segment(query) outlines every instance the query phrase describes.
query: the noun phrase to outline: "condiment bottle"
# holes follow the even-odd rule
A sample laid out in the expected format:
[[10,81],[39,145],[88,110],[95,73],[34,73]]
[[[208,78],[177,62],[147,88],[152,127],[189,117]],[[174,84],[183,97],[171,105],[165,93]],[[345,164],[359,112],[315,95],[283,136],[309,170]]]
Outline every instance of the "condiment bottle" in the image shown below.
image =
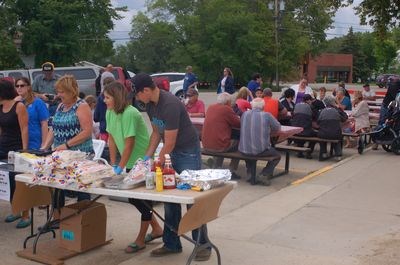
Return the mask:
[[154,155],[154,159],[151,164],[151,172],[153,176],[153,181],[155,184],[156,180],[156,168],[159,167],[161,168],[161,163],[160,165],[159,157],[158,153],[155,153]]
[[157,167],[160,167],[161,169],[161,166],[158,153],[155,153],[154,156],[154,160],[152,164],[152,168],[151,171],[154,172],[155,172]]
[[154,181],[154,176],[153,172],[148,172],[147,174],[146,172],[145,179],[145,183],[146,189],[151,190],[155,188]]
[[176,187],[175,175],[175,171],[172,167],[171,160],[169,154],[165,154],[165,163],[163,171],[163,177],[164,189],[175,189]]
[[156,170],[156,191],[161,192],[163,191],[163,177],[162,172],[160,167],[157,167]]

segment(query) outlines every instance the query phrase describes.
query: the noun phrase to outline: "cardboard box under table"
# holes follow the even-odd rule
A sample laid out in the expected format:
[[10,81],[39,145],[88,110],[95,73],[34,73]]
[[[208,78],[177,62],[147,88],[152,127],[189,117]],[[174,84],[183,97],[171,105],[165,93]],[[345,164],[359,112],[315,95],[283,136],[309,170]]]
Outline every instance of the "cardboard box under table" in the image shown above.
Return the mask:
[[32,248],[28,248],[17,252],[17,256],[47,264],[63,264],[65,260],[94,248],[104,245],[110,242],[111,240],[106,241],[106,232],[107,214],[104,204],[93,201],[83,201],[66,206],[61,209],[60,219],[59,240],[42,241],[38,242],[37,251],[35,255]]
[[106,231],[107,215],[105,205],[97,202],[82,201],[68,206],[66,206],[61,209],[60,236],[60,246],[73,251],[83,252],[106,243]]

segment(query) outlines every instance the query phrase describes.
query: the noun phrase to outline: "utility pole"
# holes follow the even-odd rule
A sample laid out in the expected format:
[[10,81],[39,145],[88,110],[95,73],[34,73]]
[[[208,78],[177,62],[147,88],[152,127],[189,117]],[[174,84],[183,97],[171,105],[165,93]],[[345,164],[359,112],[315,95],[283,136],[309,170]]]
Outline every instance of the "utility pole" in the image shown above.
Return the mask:
[[275,55],[276,59],[275,64],[276,78],[275,76],[276,82],[276,87],[279,92],[279,61],[279,38],[278,34],[279,28],[278,30],[279,22],[279,10],[278,5],[279,0],[275,0],[275,17],[274,15],[275,21]]
[[280,12],[284,10],[285,6],[285,0],[274,0],[274,3],[270,2],[268,5],[269,9],[273,11],[274,12],[275,32],[275,74],[276,88],[279,89],[279,51],[280,47],[279,42],[279,24],[281,15]]

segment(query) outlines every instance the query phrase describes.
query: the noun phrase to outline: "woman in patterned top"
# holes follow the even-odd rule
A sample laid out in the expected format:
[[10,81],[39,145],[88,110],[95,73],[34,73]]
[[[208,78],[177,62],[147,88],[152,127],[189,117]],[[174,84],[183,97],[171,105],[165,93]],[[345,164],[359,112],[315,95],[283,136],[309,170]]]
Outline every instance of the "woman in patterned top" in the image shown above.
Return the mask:
[[92,120],[91,110],[88,104],[83,100],[78,98],[79,90],[76,79],[71,75],[65,75],[58,80],[55,85],[57,93],[61,100],[61,102],[53,118],[52,129],[50,130],[47,138],[41,149],[48,149],[53,142],[53,150],[79,150],[88,153],[94,153],[91,134],[93,125]]
[[[53,149],[58,151],[61,150],[79,150],[88,153],[94,153],[92,139],[92,132],[93,126],[91,110],[88,104],[83,100],[78,97],[79,93],[79,90],[76,79],[71,75],[65,75],[56,82],[55,86],[57,94],[61,101],[53,118],[52,125],[45,142],[42,145],[41,149],[47,150],[53,142]],[[78,201],[86,199],[90,199],[90,195],[86,193],[77,192]],[[64,206],[64,195],[60,196],[59,206]]]

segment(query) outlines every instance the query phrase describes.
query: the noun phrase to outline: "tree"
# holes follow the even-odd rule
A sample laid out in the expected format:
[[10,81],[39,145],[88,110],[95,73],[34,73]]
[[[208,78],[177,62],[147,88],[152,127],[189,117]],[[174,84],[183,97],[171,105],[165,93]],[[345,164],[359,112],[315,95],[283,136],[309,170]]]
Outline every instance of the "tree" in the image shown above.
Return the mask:
[[[360,17],[362,23],[367,24],[373,26],[375,30],[381,38],[385,38],[388,28],[398,26],[400,23],[400,2],[396,0],[387,0],[383,1],[369,0],[363,0],[359,6],[355,8],[357,13]],[[350,4],[354,0],[349,0]]]
[[27,54],[35,54],[35,64],[39,65],[44,61],[54,61],[58,66],[69,65],[76,61],[87,59],[99,60],[112,55],[112,42],[107,36],[108,31],[113,28],[113,24],[112,19],[119,19],[118,11],[125,11],[126,7],[120,8],[113,8],[109,0],[73,0],[67,1],[45,0],[38,1],[34,0],[17,0],[14,5],[22,33],[23,33],[22,46],[23,51]]
[[387,40],[375,40],[375,47],[374,54],[377,60],[378,69],[382,71],[383,73],[387,73],[391,68],[391,67],[395,62],[396,56],[397,56],[395,43],[391,40],[389,39],[385,39]]
[[12,7],[13,1],[2,0],[4,1],[0,1],[0,69],[10,69],[24,66],[20,58],[16,46],[14,45],[13,38],[16,33],[16,26],[17,22],[16,15]]
[[233,69],[236,81],[246,84],[253,72],[261,72],[264,76],[273,78],[275,69],[275,57],[276,49],[279,49],[279,66],[281,73],[286,74],[296,70],[299,63],[310,50],[315,53],[325,37],[324,31],[332,22],[332,17],[337,8],[341,5],[341,1],[329,0],[320,1],[302,0],[290,1],[284,14],[279,27],[280,42],[278,48],[274,43],[274,13],[267,8],[267,3],[263,0],[232,0],[228,2],[221,0],[206,0],[202,1],[190,0],[151,0],[148,7],[150,16],[154,19],[172,22],[179,33],[177,48],[172,54],[184,64],[194,65],[199,75],[204,79],[212,81],[217,80],[224,66],[228,66]]
[[176,48],[178,35],[174,26],[168,22],[160,21],[152,21],[141,12],[140,12],[132,19],[132,30],[130,33],[131,41],[128,47],[132,50],[128,53],[131,55],[131,59],[135,60],[135,66],[142,71],[147,72],[170,71],[173,63],[169,60],[173,52]]

